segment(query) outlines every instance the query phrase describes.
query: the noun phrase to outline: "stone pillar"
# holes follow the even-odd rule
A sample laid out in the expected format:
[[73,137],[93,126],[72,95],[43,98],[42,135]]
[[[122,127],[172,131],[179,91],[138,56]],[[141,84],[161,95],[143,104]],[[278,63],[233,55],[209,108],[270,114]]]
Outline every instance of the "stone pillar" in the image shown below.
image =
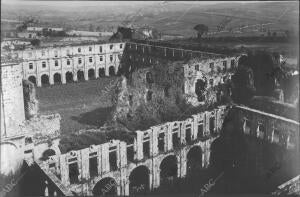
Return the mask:
[[169,123],[168,122],[168,127],[166,135],[165,134],[166,143],[165,143],[167,147],[166,148],[165,150],[168,151],[172,150],[173,146],[172,139],[172,130],[173,128],[171,124]]
[[49,73],[49,81],[50,85],[54,85],[54,74],[50,72]]
[[192,115],[193,119],[192,128],[192,140],[196,140],[198,135],[198,116],[200,115]]
[[164,48],[164,56],[166,57],[167,56],[166,52],[166,48]]
[[84,78],[85,80],[89,80],[88,75],[88,69],[84,69]]
[[152,172],[153,176],[152,175],[153,179],[153,189],[158,188],[160,185],[160,164],[158,159],[156,158],[154,158],[153,161],[153,168]]
[[44,196],[49,196],[48,182],[46,181],[45,180],[45,185],[46,185],[44,193]]
[[42,85],[41,80],[41,76],[38,74],[37,73],[36,82],[38,87],[41,87]]
[[67,160],[66,154],[64,154],[60,156],[60,170],[61,180],[62,184],[66,186],[70,185],[69,174],[69,168]]
[[126,166],[127,164],[127,145],[126,143],[121,141],[119,144],[119,153],[118,158],[120,158],[120,166],[118,167],[122,168]]
[[151,151],[152,149],[152,153],[149,154],[152,156],[154,156],[158,154],[158,139],[159,131],[160,127],[152,127],[151,130],[152,130],[152,134],[150,138],[150,146],[152,146]]
[[81,158],[81,167],[82,165],[81,169],[82,169],[81,175],[82,179],[85,179],[86,180],[90,178],[89,165],[89,148],[84,149],[80,150]]
[[[62,84],[66,84],[66,72],[65,74],[62,70],[61,74]],[[74,77],[73,76],[73,78],[74,78]]]
[[179,130],[180,142],[182,144],[186,144],[186,138],[185,140],[186,132],[186,121],[185,121],[181,123],[180,124]]
[[109,143],[105,143],[101,145],[102,149],[101,154],[102,167],[101,174],[106,173],[104,172],[108,172],[110,171],[109,158]]
[[75,72],[77,71],[73,72],[73,81],[76,81],[74,82],[78,81],[77,72]]
[[99,146],[97,146],[97,163],[98,175],[101,175],[102,173],[102,156],[101,158],[102,154],[102,149],[101,145]]
[[209,140],[206,140],[204,144],[202,155],[202,168],[207,168],[209,166],[210,156],[210,146],[213,141]]
[[136,159],[138,160],[142,160],[143,158],[143,132],[141,131],[136,131],[137,135],[136,142],[135,150],[136,154]]
[[187,160],[187,150],[188,149],[185,148],[181,149],[180,154],[179,169],[180,170],[179,177],[183,178],[184,177],[186,176]]

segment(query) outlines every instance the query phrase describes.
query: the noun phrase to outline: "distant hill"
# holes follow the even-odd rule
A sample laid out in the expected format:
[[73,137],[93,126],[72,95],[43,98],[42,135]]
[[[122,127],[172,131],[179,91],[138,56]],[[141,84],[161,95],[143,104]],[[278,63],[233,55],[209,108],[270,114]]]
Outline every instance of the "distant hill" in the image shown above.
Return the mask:
[[69,28],[86,30],[90,28],[113,28],[125,22],[137,25],[142,25],[146,24],[156,28],[160,31],[167,34],[179,34],[187,36],[196,35],[192,28],[196,25],[202,23],[208,25],[209,29],[214,31],[219,23],[227,17],[232,18],[225,28],[233,28],[242,25],[250,25],[270,22],[275,23],[269,28],[293,30],[299,32],[299,27],[295,25],[299,23],[298,19],[299,13],[299,2],[230,2],[226,3],[210,2],[151,2],[111,2],[107,3],[103,2],[78,2],[40,1],[24,1],[17,4],[6,4],[2,3],[1,14],[1,18],[13,20],[19,20],[27,16],[35,16],[43,23],[54,24]]

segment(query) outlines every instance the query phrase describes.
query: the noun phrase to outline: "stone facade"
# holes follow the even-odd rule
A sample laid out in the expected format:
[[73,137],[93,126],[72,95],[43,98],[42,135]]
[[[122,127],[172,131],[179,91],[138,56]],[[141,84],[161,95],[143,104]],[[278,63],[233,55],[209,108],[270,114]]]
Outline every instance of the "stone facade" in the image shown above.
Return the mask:
[[248,135],[257,137],[257,138],[268,142],[277,144],[287,149],[291,149],[299,152],[299,122],[276,115],[268,113],[255,109],[249,108],[245,106],[235,106],[234,109],[238,113],[240,118],[243,123],[243,127],[244,133]]
[[[32,160],[40,157],[41,154],[35,154],[39,156],[33,157],[31,153],[35,150],[37,152],[44,152],[48,147],[54,147],[52,148],[58,150],[58,144],[59,140],[57,139],[60,134],[60,115],[35,116],[27,120],[25,118],[25,112],[24,95],[22,79],[22,68],[19,63],[20,62],[2,60],[1,67],[1,139],[0,143],[1,157],[1,167],[0,172],[4,174],[8,174],[11,172],[15,172],[22,164],[24,159],[28,158]],[[25,102],[29,101],[26,98]]]
[[[88,148],[76,151],[71,151],[65,154],[52,156],[46,161],[39,164],[43,170],[49,174],[54,174],[60,179],[61,184],[80,195],[91,195],[95,193],[97,183],[106,178],[110,177],[116,182],[117,195],[130,195],[130,177],[133,170],[141,166],[147,167],[148,171],[149,185],[147,186],[151,190],[160,186],[161,176],[160,178],[161,164],[166,158],[173,156],[177,161],[177,177],[185,177],[187,174],[188,155],[190,150],[197,146],[201,149],[201,162],[200,167],[205,168],[209,166],[210,146],[211,144],[220,131],[226,110],[225,106],[221,106],[211,111],[207,111],[194,115],[190,118],[183,121],[176,121],[154,126],[145,131],[136,131],[136,137],[132,143],[128,143],[119,140],[115,140],[99,145],[93,145]],[[92,157],[96,162],[96,172],[92,177],[91,166]],[[74,181],[70,174],[70,168],[74,171],[74,165],[78,172]],[[114,166],[110,154],[114,152],[116,154]]]
[[13,51],[13,55],[23,59],[21,64],[23,75],[23,79],[27,79],[32,82],[40,86],[48,84],[52,85],[56,83],[60,83],[64,84],[68,82],[93,79],[97,77],[114,75],[118,72],[119,64],[121,58],[125,47],[125,43],[121,42],[119,43],[99,43],[75,45],[60,46],[56,46],[43,48],[29,49],[18,51]]

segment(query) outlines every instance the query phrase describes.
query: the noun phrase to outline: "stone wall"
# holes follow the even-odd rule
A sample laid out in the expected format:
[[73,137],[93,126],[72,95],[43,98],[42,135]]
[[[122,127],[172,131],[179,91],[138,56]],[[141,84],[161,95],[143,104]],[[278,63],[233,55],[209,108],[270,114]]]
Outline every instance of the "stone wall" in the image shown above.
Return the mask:
[[58,46],[44,48],[28,49],[20,51],[14,51],[13,54],[24,60],[21,65],[23,70],[23,79],[27,79],[37,84],[37,86],[41,86],[43,81],[46,84],[62,83],[64,84],[68,82],[75,81],[86,80],[100,77],[113,75],[117,73],[119,68],[119,64],[125,47],[125,43],[122,42],[118,43],[80,44],[76,45]]
[[27,80],[23,80],[23,85],[24,101],[25,113],[26,119],[29,119],[37,115],[38,113],[38,101],[36,98],[36,92],[35,87],[33,83]]
[[[182,121],[176,121],[154,126],[147,130],[143,131],[136,131],[136,136],[132,145],[119,140],[113,140],[107,143],[102,144],[76,151],[71,151],[62,155],[51,156],[48,160],[40,164],[48,173],[53,173],[60,179],[62,184],[81,195],[91,195],[96,183],[106,177],[111,177],[117,182],[117,195],[129,195],[129,177],[131,173],[136,167],[144,165],[150,170],[150,176],[149,187],[151,190],[160,186],[160,178],[159,171],[160,165],[165,158],[170,155],[176,156],[177,160],[178,177],[186,177],[187,154],[192,147],[199,146],[202,151],[202,168],[209,166],[210,145],[215,138],[211,137],[219,134],[223,121],[226,109],[225,106],[221,106],[213,110],[193,115],[192,117]],[[69,166],[75,163],[78,170],[78,182],[72,182],[70,179]],[[97,158],[97,176],[91,177],[90,167],[90,158]],[[116,155],[116,166],[114,167],[111,163],[110,155],[113,151]],[[161,134],[164,134],[164,147],[158,147],[161,140]],[[174,144],[174,134],[178,138],[179,144]],[[149,141],[148,151],[144,150],[144,145]],[[133,155],[129,155],[132,150]]]
[[16,135],[20,132],[19,125],[25,120],[24,101],[23,95],[22,76],[22,68],[20,64],[16,63],[1,63],[1,103],[1,137],[8,136]]

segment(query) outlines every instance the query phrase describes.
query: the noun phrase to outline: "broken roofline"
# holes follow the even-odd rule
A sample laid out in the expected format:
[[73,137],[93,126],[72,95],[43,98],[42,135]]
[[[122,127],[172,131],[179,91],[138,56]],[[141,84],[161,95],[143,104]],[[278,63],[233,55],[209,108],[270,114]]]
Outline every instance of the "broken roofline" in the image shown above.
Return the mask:
[[[148,129],[142,131],[140,130],[133,131],[134,135],[134,140],[137,140],[137,137],[138,133],[142,132],[143,133],[147,133],[148,131],[148,135],[156,128],[161,128],[170,124],[177,124],[181,123],[192,122],[191,119],[195,118],[195,116],[207,113],[208,111],[209,113],[211,112],[215,114],[216,109],[217,110],[224,113],[226,110],[228,106],[224,105],[220,105],[212,109],[203,111],[192,115],[189,117],[183,120],[177,120],[169,122],[167,122],[152,126]],[[89,148],[93,148],[93,149],[97,146],[101,146],[101,145],[109,143],[111,144],[115,144],[119,142],[123,142],[127,144],[129,146],[133,144],[128,144],[127,143],[126,140],[116,139],[110,139],[103,143],[95,145],[96,144],[92,144],[88,147],[80,149],[71,150],[63,154],[62,155],[69,155],[73,153],[71,152],[76,152],[81,150]],[[51,157],[57,157],[62,156],[60,155],[55,155],[48,158],[48,159],[44,161],[46,163],[51,160]],[[100,127],[99,131],[101,129]]]

